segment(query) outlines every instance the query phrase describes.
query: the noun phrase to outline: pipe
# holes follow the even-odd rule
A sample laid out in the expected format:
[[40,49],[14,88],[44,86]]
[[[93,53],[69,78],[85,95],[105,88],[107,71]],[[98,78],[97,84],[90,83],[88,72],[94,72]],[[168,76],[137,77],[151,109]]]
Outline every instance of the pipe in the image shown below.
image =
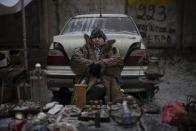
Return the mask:
[[23,38],[24,48],[24,52],[25,66],[25,70],[28,71],[28,65],[27,50],[26,35],[26,24],[25,13],[24,0],[21,0],[22,12],[22,17],[23,31]]
[[128,14],[128,0],[125,0],[125,6],[124,13],[127,14]]

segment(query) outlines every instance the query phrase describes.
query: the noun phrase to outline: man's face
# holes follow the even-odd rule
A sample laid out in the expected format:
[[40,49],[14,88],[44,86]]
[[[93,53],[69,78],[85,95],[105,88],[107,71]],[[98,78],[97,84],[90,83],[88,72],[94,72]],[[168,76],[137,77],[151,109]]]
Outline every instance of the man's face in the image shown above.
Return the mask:
[[101,37],[95,37],[97,38],[92,38],[92,42],[95,43],[100,44],[100,45],[104,43],[104,39]]

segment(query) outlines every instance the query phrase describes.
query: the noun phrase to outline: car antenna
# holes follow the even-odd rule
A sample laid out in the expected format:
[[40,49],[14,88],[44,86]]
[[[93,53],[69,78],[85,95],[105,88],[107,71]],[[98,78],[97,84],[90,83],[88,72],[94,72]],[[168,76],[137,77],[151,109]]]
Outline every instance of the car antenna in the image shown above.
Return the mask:
[[102,12],[101,8],[102,4],[102,0],[100,0],[100,17],[102,17]]

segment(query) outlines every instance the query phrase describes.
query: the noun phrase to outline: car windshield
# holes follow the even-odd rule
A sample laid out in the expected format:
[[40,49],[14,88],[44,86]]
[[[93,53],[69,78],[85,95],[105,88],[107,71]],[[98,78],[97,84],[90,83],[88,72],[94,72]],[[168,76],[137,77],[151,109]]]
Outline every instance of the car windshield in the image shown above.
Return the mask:
[[137,30],[136,30],[135,26],[130,18],[126,17],[102,17],[98,18],[92,17],[84,17],[82,18],[74,18],[70,20],[64,28],[61,34],[77,33],[80,32],[90,32],[95,28],[99,28],[101,29],[107,34],[115,33],[120,34],[137,34]]

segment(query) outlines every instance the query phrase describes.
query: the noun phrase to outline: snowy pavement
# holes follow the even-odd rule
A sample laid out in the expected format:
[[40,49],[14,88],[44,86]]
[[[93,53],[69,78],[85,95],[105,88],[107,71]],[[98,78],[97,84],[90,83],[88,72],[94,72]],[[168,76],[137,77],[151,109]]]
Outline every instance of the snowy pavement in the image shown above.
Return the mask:
[[161,107],[171,101],[177,101],[186,103],[186,95],[195,95],[196,97],[196,61],[194,60],[188,60],[185,58],[179,57],[177,58],[172,58],[165,60],[163,60],[165,64],[164,64],[163,68],[165,68],[165,74],[163,78],[161,78],[161,82],[159,85],[159,91],[155,96],[154,98],[155,102],[156,103]]

